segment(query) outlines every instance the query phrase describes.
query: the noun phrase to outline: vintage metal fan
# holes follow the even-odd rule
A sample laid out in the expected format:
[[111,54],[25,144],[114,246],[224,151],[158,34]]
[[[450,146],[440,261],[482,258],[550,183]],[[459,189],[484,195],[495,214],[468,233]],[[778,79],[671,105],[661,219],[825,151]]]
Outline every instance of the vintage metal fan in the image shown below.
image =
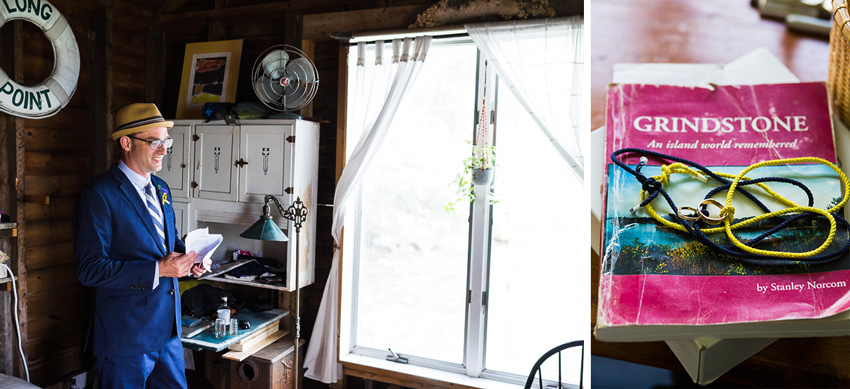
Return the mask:
[[293,113],[310,103],[315,96],[318,88],[319,78],[315,64],[301,50],[289,45],[276,45],[263,52],[254,63],[252,74],[254,92],[264,104],[273,110],[285,113],[273,115],[276,117],[295,118],[301,118],[299,114]]

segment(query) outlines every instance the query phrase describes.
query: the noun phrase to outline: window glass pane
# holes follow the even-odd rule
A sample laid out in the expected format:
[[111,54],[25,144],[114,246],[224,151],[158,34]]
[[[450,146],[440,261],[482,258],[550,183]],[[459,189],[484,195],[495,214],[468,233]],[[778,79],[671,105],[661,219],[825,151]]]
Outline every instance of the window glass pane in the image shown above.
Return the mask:
[[[583,186],[542,133],[536,124],[507,88],[499,89],[496,131],[497,164],[494,191],[498,203],[494,205],[491,247],[488,322],[485,369],[527,375],[535,361],[547,351],[567,341],[583,339],[586,334],[589,308],[587,298],[589,265],[588,261],[587,198]],[[564,373],[570,382],[578,383],[579,352],[571,352],[567,358],[574,358],[574,363],[566,359]]]
[[362,207],[360,281],[356,345],[385,350],[389,348],[398,353],[462,364],[465,318],[468,233],[468,203],[449,214],[442,206],[456,198],[451,182],[461,170],[461,163],[468,155],[470,147],[465,141],[471,138],[473,126],[476,48],[472,45],[441,46],[435,42],[430,49],[425,63],[411,91],[402,104],[384,143],[364,181]]

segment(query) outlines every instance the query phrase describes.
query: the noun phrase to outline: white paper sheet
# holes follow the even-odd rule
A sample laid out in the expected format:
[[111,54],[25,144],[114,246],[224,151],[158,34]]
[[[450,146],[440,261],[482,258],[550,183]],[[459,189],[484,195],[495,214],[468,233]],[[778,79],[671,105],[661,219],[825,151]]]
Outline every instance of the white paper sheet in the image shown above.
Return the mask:
[[224,237],[220,234],[209,234],[208,228],[206,227],[189,232],[185,240],[186,252],[194,251],[198,255],[194,262],[197,263],[202,263],[206,269],[209,269],[209,264],[211,264],[211,257],[213,253],[222,242]]
[[800,81],[778,58],[765,48],[759,48],[726,64],[655,63],[627,63],[615,64],[613,74],[613,83],[656,84],[688,86],[710,88],[710,84],[725,85],[749,85],[771,83],[792,83]]

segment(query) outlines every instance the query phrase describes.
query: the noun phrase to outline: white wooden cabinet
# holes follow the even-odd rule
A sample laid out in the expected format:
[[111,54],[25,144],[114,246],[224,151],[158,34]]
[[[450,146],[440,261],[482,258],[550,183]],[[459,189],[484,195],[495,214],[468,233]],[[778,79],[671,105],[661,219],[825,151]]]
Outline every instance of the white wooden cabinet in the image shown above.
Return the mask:
[[240,126],[228,125],[196,125],[195,131],[196,140],[194,149],[197,157],[194,166],[195,198],[231,201],[237,201],[237,181],[239,169],[234,163],[238,161],[237,157]]
[[194,204],[185,200],[176,200],[171,203],[175,214],[175,222],[179,236],[182,238],[190,231],[194,230],[196,228],[196,217],[193,217]]
[[[274,195],[283,201],[282,196],[292,194],[293,167],[296,163],[294,159],[294,135],[295,123],[282,123],[275,125],[262,124],[229,126],[225,125],[205,124],[196,126],[195,133],[198,139],[195,145],[195,153],[199,156],[195,169],[195,179],[197,183],[197,198],[262,203],[266,194]],[[302,158],[297,164],[304,163]]]
[[[239,153],[242,166],[239,173],[238,197],[239,201],[256,202],[263,202],[266,194],[271,194],[282,200],[292,193],[292,175],[295,169],[284,169],[285,166],[293,166],[297,162],[293,159],[295,138],[293,134],[294,125],[286,125],[274,126],[258,125],[254,126],[243,127],[240,136],[240,142]],[[287,200],[284,204],[292,203]]]
[[174,140],[172,146],[167,149],[167,153],[163,161],[163,168],[156,174],[167,182],[172,193],[173,198],[180,199],[188,199],[189,195],[192,169],[191,170],[192,154],[192,126],[189,124],[177,124],[169,130],[169,136]]
[[[236,126],[219,121],[210,122],[177,120],[169,135],[175,140],[158,175],[165,179],[171,188],[175,202],[175,215],[181,236],[202,224],[211,223],[231,226],[226,229],[225,242],[238,246],[243,239],[245,245],[254,244],[233,232],[243,230],[258,220],[262,212],[262,205],[266,193],[275,196],[285,209],[299,197],[304,203],[309,213],[301,229],[299,283],[303,286],[311,284],[314,278],[319,127],[317,123],[301,120],[242,120]],[[294,223],[283,218],[271,203],[273,219],[291,240],[287,243],[267,242],[263,245],[286,245],[283,250],[287,263],[287,287],[275,289],[291,290],[294,283],[295,232]],[[171,169],[167,169],[170,157]],[[218,233],[212,227],[210,233]]]

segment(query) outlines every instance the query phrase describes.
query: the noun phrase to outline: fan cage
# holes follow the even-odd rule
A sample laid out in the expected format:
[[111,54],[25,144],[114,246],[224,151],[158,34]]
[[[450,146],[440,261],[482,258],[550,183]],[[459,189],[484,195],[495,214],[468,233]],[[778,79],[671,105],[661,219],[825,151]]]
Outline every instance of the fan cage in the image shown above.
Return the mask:
[[[262,52],[255,61],[252,72],[252,84],[255,94],[263,104],[275,111],[284,112],[291,112],[299,110],[309,104],[316,95],[319,82],[319,76],[315,65],[307,55],[296,47],[289,45],[275,45]],[[288,85],[283,86],[282,81],[285,77],[288,81]],[[290,65],[293,69],[287,69]]]

